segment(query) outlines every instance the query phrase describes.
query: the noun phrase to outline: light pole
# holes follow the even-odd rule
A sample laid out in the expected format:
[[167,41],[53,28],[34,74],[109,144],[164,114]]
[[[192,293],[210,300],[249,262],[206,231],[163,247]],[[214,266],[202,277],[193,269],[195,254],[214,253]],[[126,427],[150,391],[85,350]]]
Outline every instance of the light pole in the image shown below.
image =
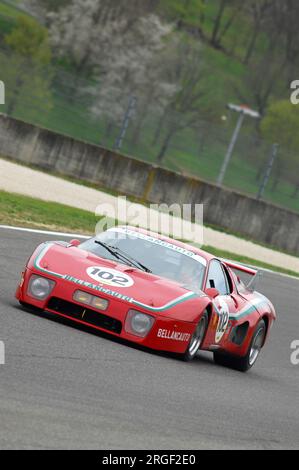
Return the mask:
[[260,119],[260,115],[258,112],[251,109],[245,105],[240,105],[242,106],[231,104],[226,105],[229,109],[239,113],[239,117],[229,145],[218,177],[217,182],[218,185],[222,185],[223,183],[226,172],[232,156],[233,151],[239,135],[245,116],[249,116],[256,119]]

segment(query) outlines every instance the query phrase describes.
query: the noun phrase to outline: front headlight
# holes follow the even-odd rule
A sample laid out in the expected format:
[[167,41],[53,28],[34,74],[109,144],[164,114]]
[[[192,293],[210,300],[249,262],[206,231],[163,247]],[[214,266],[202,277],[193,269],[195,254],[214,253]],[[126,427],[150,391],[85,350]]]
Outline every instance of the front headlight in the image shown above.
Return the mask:
[[127,315],[125,326],[125,330],[129,333],[133,334],[140,337],[144,337],[148,334],[152,327],[154,323],[154,318],[151,316],[134,310],[130,310]]
[[35,275],[32,275],[29,282],[28,289],[28,294],[34,298],[39,300],[43,300],[49,296],[53,289],[55,285],[55,282],[46,278]]

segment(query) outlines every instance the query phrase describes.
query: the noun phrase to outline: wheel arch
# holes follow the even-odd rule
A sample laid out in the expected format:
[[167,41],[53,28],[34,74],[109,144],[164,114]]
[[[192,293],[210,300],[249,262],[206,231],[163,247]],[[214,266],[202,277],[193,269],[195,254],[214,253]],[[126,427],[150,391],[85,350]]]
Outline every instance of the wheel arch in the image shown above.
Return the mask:
[[212,317],[213,311],[213,305],[210,301],[210,303],[206,305],[205,309],[203,310],[203,314],[206,310],[208,314],[208,324],[210,324],[210,321]]
[[269,329],[270,323],[269,315],[268,314],[264,314],[261,319],[264,321],[265,325],[266,331],[262,347],[264,347],[266,340],[268,336]]

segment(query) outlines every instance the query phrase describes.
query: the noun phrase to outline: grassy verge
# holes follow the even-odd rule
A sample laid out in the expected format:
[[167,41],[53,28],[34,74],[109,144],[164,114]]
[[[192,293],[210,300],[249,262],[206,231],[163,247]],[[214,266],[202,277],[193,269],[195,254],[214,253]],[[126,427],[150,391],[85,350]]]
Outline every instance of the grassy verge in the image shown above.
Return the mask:
[[[94,233],[95,225],[101,218],[97,218],[90,212],[74,208],[61,204],[50,202],[46,202],[25,196],[0,191],[0,224],[26,227],[57,231],[74,232],[80,234],[92,235]],[[279,272],[299,277],[299,273],[284,269],[243,256],[221,250],[208,246],[204,246],[203,248],[217,256],[237,261],[246,264],[253,265]]]
[[93,214],[83,210],[73,208],[69,206],[51,202],[45,202],[32,198],[15,194],[7,193],[0,190],[0,224],[19,226],[33,228],[44,229],[56,231],[69,231],[81,234],[90,234],[94,233],[95,224],[98,220]]

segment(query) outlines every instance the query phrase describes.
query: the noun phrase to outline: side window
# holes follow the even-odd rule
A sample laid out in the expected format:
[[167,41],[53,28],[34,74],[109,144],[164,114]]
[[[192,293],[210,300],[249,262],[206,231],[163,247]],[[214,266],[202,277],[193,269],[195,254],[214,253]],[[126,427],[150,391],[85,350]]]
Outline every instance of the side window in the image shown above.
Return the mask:
[[207,287],[211,287],[217,289],[221,295],[226,295],[230,293],[230,289],[227,278],[220,262],[216,260],[213,260],[210,265],[208,274],[207,283]]

